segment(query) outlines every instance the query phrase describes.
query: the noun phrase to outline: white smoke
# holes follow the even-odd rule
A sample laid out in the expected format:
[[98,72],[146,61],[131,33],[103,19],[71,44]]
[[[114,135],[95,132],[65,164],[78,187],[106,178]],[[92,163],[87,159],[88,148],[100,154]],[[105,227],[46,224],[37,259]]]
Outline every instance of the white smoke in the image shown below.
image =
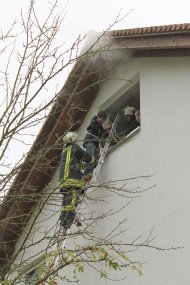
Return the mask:
[[98,32],[91,30],[87,33],[86,37],[86,41],[85,39],[84,45],[81,50],[81,56],[82,56],[92,63],[96,64],[100,58],[106,62],[108,64],[112,64],[121,60],[127,60],[131,57],[131,53],[126,51],[121,50],[113,40],[113,39],[110,33],[106,32]]

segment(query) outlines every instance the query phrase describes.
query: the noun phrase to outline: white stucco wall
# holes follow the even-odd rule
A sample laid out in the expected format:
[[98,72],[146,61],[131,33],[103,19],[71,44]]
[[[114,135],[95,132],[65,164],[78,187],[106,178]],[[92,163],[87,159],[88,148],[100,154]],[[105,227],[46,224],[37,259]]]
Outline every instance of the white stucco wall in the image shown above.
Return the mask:
[[[163,247],[179,246],[183,246],[184,249],[166,252],[158,252],[151,250],[143,249],[133,254],[146,262],[143,267],[143,277],[139,277],[138,274],[129,271],[126,279],[119,284],[130,284],[128,285],[140,284],[144,285],[153,284],[159,285],[164,284],[181,284],[185,285],[189,283],[190,246],[189,245],[190,229],[188,228],[190,207],[188,202],[190,197],[189,184],[189,180],[190,156],[189,152],[190,138],[189,132],[190,122],[189,108],[190,104],[190,83],[189,78],[190,66],[190,62],[189,58],[153,58],[136,60],[127,66],[131,71],[140,71],[141,115],[142,121],[141,130],[132,141],[124,144],[109,154],[102,168],[101,175],[102,180],[119,179],[147,175],[153,175],[148,179],[139,179],[139,184],[150,186],[155,184],[155,189],[142,194],[140,198],[133,200],[133,202],[126,211],[129,229],[126,233],[126,237],[133,236],[143,233],[148,234],[153,227],[156,238],[153,244]],[[103,93],[111,94],[113,87],[110,82],[110,86],[106,85],[102,92]],[[80,284],[88,284],[84,274],[79,283]],[[111,228],[113,220],[110,220],[110,224],[102,225],[102,228]],[[102,98],[99,97],[94,105],[101,104]],[[98,279],[91,277],[94,281],[90,284],[96,284]],[[108,284],[100,279],[98,284]],[[115,207],[114,199],[109,202]],[[122,276],[120,272],[114,277]]]
[[[108,231],[122,219],[127,217],[127,228],[123,239],[129,240],[142,233],[145,238],[154,227],[155,240],[153,244],[162,247],[183,246],[183,249],[162,252],[143,248],[131,255],[144,262],[143,269],[143,277],[132,271],[127,271],[127,278],[119,283],[123,285],[140,285],[161,285],[165,284],[170,285],[189,284],[190,247],[189,242],[190,237],[189,218],[190,210],[189,201],[190,195],[189,184],[190,154],[189,150],[190,140],[189,130],[190,124],[189,108],[190,104],[190,82],[189,78],[190,70],[190,58],[176,58],[154,58],[134,59],[124,64],[118,72],[127,79],[133,78],[136,74],[140,73],[141,130],[129,141],[123,144],[109,153],[101,169],[100,182],[142,176],[152,176],[148,178],[142,177],[128,182],[127,187],[131,188],[141,186],[141,189],[155,185],[153,189],[142,193],[122,212],[116,216],[102,222],[98,229],[103,232]],[[91,118],[105,101],[124,85],[124,81],[116,79],[104,83],[96,100],[89,111],[79,132],[81,139],[86,132],[86,128]],[[89,269],[80,275],[79,285],[90,284],[114,284],[118,282],[102,280],[94,271]],[[109,195],[105,207],[113,209],[127,202],[126,198],[117,198]],[[47,228],[57,223],[58,213],[43,225]],[[44,215],[50,215],[52,204],[48,204],[46,211],[42,213],[42,220]],[[104,195],[106,190],[98,189],[95,195]],[[112,274],[112,278],[123,277],[121,272]],[[98,213],[101,206],[97,204],[92,207]],[[34,238],[39,238],[39,233],[36,233]],[[30,249],[26,254],[30,256]],[[34,251],[38,251],[37,245]],[[56,210],[60,209],[58,204]],[[18,245],[22,242],[20,238]]]

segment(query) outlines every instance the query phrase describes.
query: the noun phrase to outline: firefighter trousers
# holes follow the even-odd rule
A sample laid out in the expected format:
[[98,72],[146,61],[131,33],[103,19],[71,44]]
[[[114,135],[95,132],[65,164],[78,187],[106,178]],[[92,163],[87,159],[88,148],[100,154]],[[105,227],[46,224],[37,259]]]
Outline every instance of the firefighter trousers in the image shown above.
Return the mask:
[[81,188],[75,187],[66,187],[68,188],[64,188],[60,189],[60,191],[63,195],[61,212],[60,219],[60,223],[61,227],[68,228],[72,225],[73,222],[75,217],[76,209],[78,205],[81,193]]

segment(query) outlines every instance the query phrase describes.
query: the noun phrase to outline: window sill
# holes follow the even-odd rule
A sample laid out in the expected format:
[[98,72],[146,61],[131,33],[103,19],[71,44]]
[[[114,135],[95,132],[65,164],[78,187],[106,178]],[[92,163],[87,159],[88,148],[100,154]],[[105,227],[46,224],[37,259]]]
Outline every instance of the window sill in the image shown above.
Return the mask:
[[113,146],[108,149],[108,153],[114,150],[119,147],[123,144],[130,140],[132,138],[140,131],[141,127],[138,127],[135,129],[129,134],[121,140],[118,142]]

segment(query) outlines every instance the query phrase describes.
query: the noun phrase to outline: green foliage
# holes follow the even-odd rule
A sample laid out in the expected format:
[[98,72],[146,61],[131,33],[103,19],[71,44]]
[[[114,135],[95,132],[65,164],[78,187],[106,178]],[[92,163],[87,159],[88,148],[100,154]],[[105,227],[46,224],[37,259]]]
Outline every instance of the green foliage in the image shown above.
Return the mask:
[[101,271],[100,273],[100,277],[103,278],[107,279],[107,273],[105,271]]
[[1,285],[11,285],[11,280],[7,280],[7,279],[3,281],[1,281]]
[[144,275],[143,274],[142,269],[142,264],[140,263],[136,263],[131,265],[130,264],[130,268],[133,270],[137,271],[140,276]]
[[[116,251],[117,255],[113,254],[113,251],[109,248],[105,246],[92,245],[88,247],[84,248],[79,245],[75,245],[75,250],[64,250],[64,254],[60,248],[58,248],[50,253],[46,253],[45,257],[45,261],[40,265],[39,270],[39,275],[42,280],[46,278],[50,274],[48,278],[39,285],[57,285],[57,275],[54,271],[54,264],[55,260],[59,255],[59,263],[64,267],[70,264],[70,265],[74,266],[73,273],[73,278],[74,278],[73,282],[77,282],[77,277],[78,273],[83,273],[85,268],[85,263],[90,262],[96,263],[103,262],[105,268],[99,271],[101,278],[107,279],[111,271],[116,271],[120,270],[124,267],[128,267],[131,269],[136,271],[141,276],[143,275],[142,270],[142,264],[138,263],[131,263],[127,255],[123,252]],[[11,282],[8,280],[2,282],[1,285],[11,285]],[[85,258],[80,252],[84,251],[86,255],[88,251],[88,262]]]

